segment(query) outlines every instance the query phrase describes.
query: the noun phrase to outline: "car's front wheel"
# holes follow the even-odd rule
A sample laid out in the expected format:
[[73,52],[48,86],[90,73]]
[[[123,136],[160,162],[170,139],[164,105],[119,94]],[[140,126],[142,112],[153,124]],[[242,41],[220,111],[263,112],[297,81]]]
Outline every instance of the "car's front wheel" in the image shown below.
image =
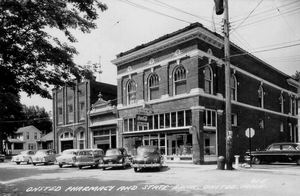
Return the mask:
[[60,163],[58,164],[60,168],[62,168],[63,164]]
[[138,172],[138,168],[135,167],[134,170],[136,172]]
[[21,162],[16,162],[17,165],[21,164],[19,163]]
[[82,166],[78,166],[79,169],[82,169]]
[[254,157],[253,159],[253,163],[256,164],[261,164],[261,159],[257,157]]

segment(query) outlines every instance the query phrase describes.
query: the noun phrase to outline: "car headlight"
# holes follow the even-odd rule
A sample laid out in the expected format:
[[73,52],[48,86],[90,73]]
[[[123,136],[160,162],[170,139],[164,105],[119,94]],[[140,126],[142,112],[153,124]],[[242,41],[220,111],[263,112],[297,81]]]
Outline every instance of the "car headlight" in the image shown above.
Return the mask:
[[123,159],[121,159],[120,158],[119,163],[123,163]]

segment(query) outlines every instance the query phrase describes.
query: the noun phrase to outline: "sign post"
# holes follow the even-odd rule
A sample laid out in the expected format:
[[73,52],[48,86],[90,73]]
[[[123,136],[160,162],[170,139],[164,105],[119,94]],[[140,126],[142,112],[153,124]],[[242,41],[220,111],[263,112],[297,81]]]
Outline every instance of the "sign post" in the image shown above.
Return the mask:
[[251,156],[251,139],[255,134],[255,130],[252,128],[247,128],[245,132],[246,137],[250,138],[249,139],[249,150],[250,162],[249,160],[250,164],[250,167],[252,167]]

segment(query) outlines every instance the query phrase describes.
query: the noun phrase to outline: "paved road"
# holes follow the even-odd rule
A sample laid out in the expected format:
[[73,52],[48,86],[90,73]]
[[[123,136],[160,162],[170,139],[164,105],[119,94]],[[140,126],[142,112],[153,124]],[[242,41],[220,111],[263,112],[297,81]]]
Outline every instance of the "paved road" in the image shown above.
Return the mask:
[[206,165],[202,166],[186,165],[170,165],[159,172],[151,170],[147,170],[143,172],[136,173],[131,169],[113,169],[104,171],[100,169],[87,169],[80,170],[76,168],[68,167],[60,168],[56,165],[39,166],[25,165],[17,165],[7,162],[0,164],[0,191],[1,195],[5,195],[9,193],[12,195],[68,195],[76,196],[83,195],[107,195],[111,196],[126,195],[138,196],[141,195],[152,195],[173,196],[178,195],[182,196],[199,195],[285,195],[299,195],[298,187],[300,183],[300,166],[290,165],[264,165],[256,166],[252,169],[240,169],[233,171],[228,171],[216,170],[216,165]]

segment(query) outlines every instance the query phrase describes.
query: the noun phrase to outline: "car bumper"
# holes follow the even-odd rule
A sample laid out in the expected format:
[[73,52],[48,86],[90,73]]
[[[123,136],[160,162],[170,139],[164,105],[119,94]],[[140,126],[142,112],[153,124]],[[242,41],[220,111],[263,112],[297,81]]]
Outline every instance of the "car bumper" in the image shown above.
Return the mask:
[[149,168],[162,167],[162,164],[156,163],[146,164],[142,164],[134,163],[136,164],[131,164],[131,167],[136,168]]
[[107,164],[99,164],[99,167],[122,167],[126,165],[122,163],[109,163]]

